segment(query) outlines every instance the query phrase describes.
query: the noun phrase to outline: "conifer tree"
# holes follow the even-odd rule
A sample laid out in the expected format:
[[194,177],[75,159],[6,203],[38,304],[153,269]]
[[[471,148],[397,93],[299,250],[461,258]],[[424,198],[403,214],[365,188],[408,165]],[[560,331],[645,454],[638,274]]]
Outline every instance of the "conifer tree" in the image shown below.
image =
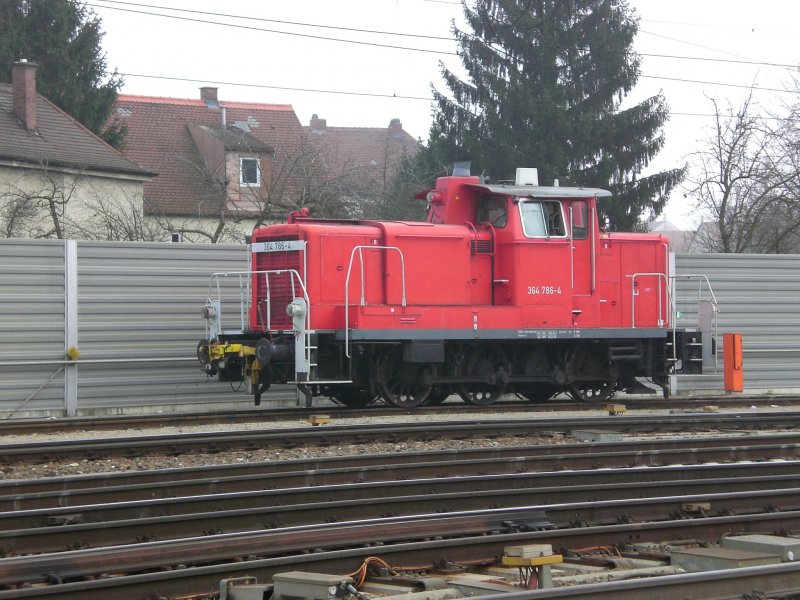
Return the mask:
[[100,19],[84,5],[74,0],[0,0],[0,82],[11,82],[11,64],[21,58],[37,63],[37,90],[89,129],[117,147],[121,145],[125,132],[124,127],[117,125],[105,127],[123,81],[116,72],[109,74],[106,68],[106,60],[101,48],[102,33]]
[[612,230],[642,229],[644,218],[662,211],[669,191],[683,179],[683,167],[639,178],[639,173],[665,144],[661,129],[669,116],[666,102],[660,94],[623,110],[621,103],[635,85],[640,71],[640,59],[631,47],[639,26],[637,17],[624,0],[476,0],[472,9],[464,3],[465,20],[472,31],[462,31],[453,26],[466,79],[442,65],[442,74],[449,93],[435,91],[434,121],[426,153],[442,158],[471,158],[474,172],[482,171],[497,179],[512,179],[516,167],[538,167],[542,184],[558,179],[563,184],[609,188],[615,196],[600,206]]

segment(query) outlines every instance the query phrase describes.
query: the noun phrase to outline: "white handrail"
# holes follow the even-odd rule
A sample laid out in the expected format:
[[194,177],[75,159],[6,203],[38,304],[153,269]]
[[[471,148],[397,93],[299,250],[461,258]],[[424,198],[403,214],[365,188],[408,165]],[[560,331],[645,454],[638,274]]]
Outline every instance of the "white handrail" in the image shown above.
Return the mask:
[[360,290],[360,305],[365,306],[364,271],[364,263],[362,250],[393,250],[398,252],[401,264],[401,306],[406,307],[405,266],[404,257],[402,252],[398,247],[392,246],[382,246],[360,245],[352,248],[345,283],[345,303],[344,307],[345,315],[345,349],[347,358],[351,358],[349,344],[349,285],[353,262],[357,251],[359,256],[361,285]]
[[[243,285],[243,276],[247,275],[247,290],[249,290],[250,277],[264,275],[267,293],[267,312],[268,324],[267,329],[271,330],[270,316],[271,312],[271,301],[269,287],[269,275],[286,273],[290,275],[293,295],[295,291],[295,279],[300,288],[308,307],[306,317],[307,329],[311,329],[310,325],[311,319],[310,315],[311,311],[309,298],[305,285],[297,269],[278,269],[274,270],[244,271],[220,272],[212,273],[208,297],[210,301],[212,297],[212,292],[216,288],[218,300],[221,306],[222,298],[220,287],[220,277],[237,276],[239,281],[240,295],[240,329],[244,331],[247,312],[245,308],[246,299],[244,295],[246,291]],[[223,331],[220,314],[220,331]]]
[[637,277],[644,277],[651,276],[657,278],[658,286],[658,327],[662,327],[665,323],[662,302],[662,279],[665,285],[668,289],[668,280],[665,273],[651,272],[637,273],[628,276],[632,279],[631,294],[631,308],[632,322],[631,327],[636,328],[635,316],[636,296],[636,281]]

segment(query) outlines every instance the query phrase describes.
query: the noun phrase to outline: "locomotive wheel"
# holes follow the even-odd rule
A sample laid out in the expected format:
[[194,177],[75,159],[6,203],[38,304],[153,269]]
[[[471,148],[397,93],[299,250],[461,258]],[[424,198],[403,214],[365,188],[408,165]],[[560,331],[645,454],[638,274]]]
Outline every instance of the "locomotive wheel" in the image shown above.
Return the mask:
[[333,400],[349,408],[363,408],[371,404],[378,399],[375,395],[367,391],[355,388],[339,388],[331,396]]
[[616,380],[609,371],[604,349],[582,346],[573,350],[568,361],[568,377],[580,378],[568,384],[567,391],[572,398],[578,401],[594,403],[606,401],[614,395],[616,388]]
[[393,347],[382,354],[378,361],[377,370],[377,379],[380,396],[388,405],[403,408],[415,408],[423,405],[429,396],[432,389],[431,384],[426,384],[422,381],[423,375],[423,365],[416,363],[405,363],[402,358],[402,349],[398,347]]
[[460,374],[466,377],[481,377],[486,381],[456,384],[456,392],[466,403],[483,406],[493,404],[504,394],[509,370],[509,364],[505,354],[500,347],[492,346],[480,346],[467,351],[466,356],[462,356]]

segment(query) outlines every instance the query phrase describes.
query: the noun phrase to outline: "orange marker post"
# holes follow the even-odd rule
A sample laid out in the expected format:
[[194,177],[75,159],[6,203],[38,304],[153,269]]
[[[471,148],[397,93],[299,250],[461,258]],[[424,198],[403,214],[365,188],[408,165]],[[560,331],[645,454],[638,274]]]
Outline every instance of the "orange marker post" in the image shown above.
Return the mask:
[[738,333],[723,333],[724,355],[724,389],[728,392],[743,392],[743,371],[742,348],[742,334]]

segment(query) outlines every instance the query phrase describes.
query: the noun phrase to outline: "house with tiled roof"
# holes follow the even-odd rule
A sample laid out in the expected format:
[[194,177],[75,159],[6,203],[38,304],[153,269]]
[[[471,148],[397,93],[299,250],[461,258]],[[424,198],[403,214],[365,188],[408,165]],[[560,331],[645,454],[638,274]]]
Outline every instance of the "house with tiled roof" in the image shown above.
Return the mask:
[[326,120],[314,113],[306,130],[315,146],[323,153],[329,165],[340,172],[348,172],[361,182],[361,193],[381,197],[385,195],[392,180],[398,173],[404,156],[413,156],[419,149],[419,141],[405,131],[399,118],[391,118],[388,127],[356,127],[328,126]]
[[669,239],[671,251],[680,254],[691,254],[704,253],[713,251],[708,242],[714,235],[714,228],[712,223],[701,223],[697,229],[691,230],[684,230],[680,229],[663,217],[650,221],[648,231],[664,235]]
[[397,172],[403,154],[417,151],[417,142],[403,129],[399,119],[393,119],[388,128],[326,127],[324,120],[315,116],[307,129],[301,125],[291,105],[221,100],[216,87],[201,87],[199,99],[188,99],[119,95],[114,119],[127,128],[124,151],[131,159],[159,173],[159,177],[145,184],[145,212],[152,220],[185,240],[199,242],[240,241],[258,225],[284,221],[290,211],[309,207],[312,216],[350,218],[359,216],[363,198],[381,195],[387,183]]
[[159,172],[159,177],[145,184],[145,210],[150,217],[190,241],[240,241],[256,225],[276,219],[284,220],[289,209],[297,207],[295,180],[298,158],[309,150],[307,137],[291,105],[220,101],[216,87],[202,87],[199,99],[186,99],[120,95],[117,102],[115,119],[127,128],[124,152],[133,160]]
[[36,91],[36,64],[20,61],[12,65],[12,84],[0,84],[0,237],[45,237],[84,239],[103,239],[134,238],[135,234],[126,226],[134,222],[142,210],[143,185],[155,177],[156,171],[141,166],[103,141]]

